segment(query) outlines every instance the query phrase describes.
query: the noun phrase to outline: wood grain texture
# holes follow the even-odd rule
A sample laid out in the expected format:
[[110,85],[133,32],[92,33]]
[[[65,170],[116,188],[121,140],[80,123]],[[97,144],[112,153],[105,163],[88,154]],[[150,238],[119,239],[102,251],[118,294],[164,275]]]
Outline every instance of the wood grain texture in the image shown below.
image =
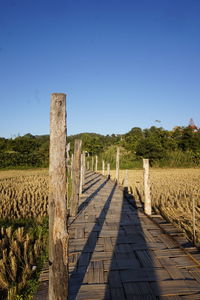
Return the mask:
[[50,123],[50,155],[49,178],[49,300],[62,300],[66,299],[68,291],[68,268],[67,270],[68,262],[67,254],[68,248],[68,236],[66,224],[67,217],[66,196],[66,122],[66,94],[52,94],[51,100]]

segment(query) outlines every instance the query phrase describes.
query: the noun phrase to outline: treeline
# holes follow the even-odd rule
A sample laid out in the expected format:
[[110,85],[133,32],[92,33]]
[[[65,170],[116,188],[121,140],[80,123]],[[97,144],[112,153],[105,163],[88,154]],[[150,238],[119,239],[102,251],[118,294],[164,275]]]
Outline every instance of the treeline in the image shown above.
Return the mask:
[[[77,135],[69,136],[68,140],[71,146],[70,152],[73,152],[74,139],[81,139],[83,143],[83,150],[87,151],[90,155],[98,155],[110,162],[114,167],[116,146],[120,146],[121,150],[121,168],[141,167],[141,158],[149,158],[152,166],[164,167],[187,167],[200,165],[200,130],[189,127],[177,127],[173,132],[153,126],[151,128],[143,130],[137,127],[132,128],[128,133],[121,135],[102,135],[94,133],[82,133]],[[49,135],[38,136],[34,136],[30,134],[23,135],[12,139],[0,138],[0,168],[31,167],[47,167],[49,159]]]

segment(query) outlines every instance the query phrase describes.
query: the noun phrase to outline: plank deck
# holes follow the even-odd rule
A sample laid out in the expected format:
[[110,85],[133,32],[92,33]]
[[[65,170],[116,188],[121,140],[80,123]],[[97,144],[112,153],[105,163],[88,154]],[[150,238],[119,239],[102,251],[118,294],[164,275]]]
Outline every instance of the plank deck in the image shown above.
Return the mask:
[[[136,209],[124,196],[122,189],[113,182],[98,174],[87,172],[85,182],[84,193],[80,200],[78,216],[74,219],[69,218],[69,231],[70,235],[69,246],[69,300],[75,300],[109,299],[113,300],[134,299],[200,299],[200,254],[198,250],[190,245],[183,233],[157,215],[149,219],[140,209]],[[48,266],[46,265],[40,277],[40,285],[34,300],[47,299],[48,287]],[[184,244],[187,251],[182,250]]]

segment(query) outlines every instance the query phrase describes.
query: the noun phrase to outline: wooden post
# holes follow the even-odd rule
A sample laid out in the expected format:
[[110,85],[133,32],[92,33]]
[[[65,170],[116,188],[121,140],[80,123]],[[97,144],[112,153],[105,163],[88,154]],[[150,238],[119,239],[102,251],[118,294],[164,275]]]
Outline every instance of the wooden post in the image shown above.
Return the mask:
[[68,200],[69,202],[69,175],[71,175],[71,171],[70,156],[69,152],[70,150],[70,143],[67,143],[66,152],[66,158],[67,174],[67,201],[68,199],[67,204],[67,210],[68,208],[69,204]]
[[129,184],[128,171],[127,169],[125,172],[124,186],[124,187],[128,188]]
[[95,172],[97,172],[98,168],[98,156],[96,155],[95,168]]
[[195,211],[195,199],[193,195],[191,193],[191,197],[189,198],[192,198],[192,215],[193,231],[193,242],[195,246],[196,244],[196,224],[195,220],[196,216]]
[[83,186],[83,154],[81,154],[81,163],[80,178],[80,185],[79,190],[80,188],[79,192],[80,196],[82,194]]
[[92,162],[91,171],[94,171],[94,157],[92,155]]
[[74,217],[75,216],[76,216],[78,209],[79,196],[80,190],[80,181],[81,163],[81,151],[82,141],[77,139],[75,140],[74,149],[74,157],[73,168],[72,187],[72,191],[71,204],[70,215]]
[[91,169],[90,168],[90,163],[91,162],[87,161],[87,170]]
[[107,176],[110,177],[110,163],[108,163],[107,166]]
[[73,176],[73,171],[72,173],[73,167],[73,160],[74,154],[72,152],[71,159],[71,180]]
[[70,157],[69,153],[70,149],[70,143],[68,143],[66,149],[66,158],[67,156],[66,161],[68,169],[71,167],[69,165]]
[[146,214],[151,215],[152,211],[151,204],[150,185],[149,170],[149,159],[143,159],[144,176],[144,198],[145,196],[144,203],[144,210]]
[[102,175],[105,175],[105,162],[106,161],[102,160]]
[[82,179],[82,185],[86,184],[85,183],[85,176],[86,162],[86,158],[85,151],[83,151],[83,163],[82,161],[83,165],[82,172],[83,172]]
[[119,182],[119,163],[120,149],[121,148],[117,147],[116,162],[116,181]]
[[48,293],[49,300],[66,300],[68,296],[68,235],[66,223],[67,218],[66,195],[66,95],[56,93],[51,95],[50,126],[50,154],[49,177],[49,295]]

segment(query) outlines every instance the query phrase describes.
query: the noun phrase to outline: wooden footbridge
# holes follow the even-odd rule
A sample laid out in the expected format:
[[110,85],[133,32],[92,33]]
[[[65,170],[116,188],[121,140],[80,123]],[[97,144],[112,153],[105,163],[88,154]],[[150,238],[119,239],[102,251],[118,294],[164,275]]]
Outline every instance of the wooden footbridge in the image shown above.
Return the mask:
[[[146,216],[133,198],[124,195],[123,189],[114,182],[97,173],[87,171],[83,193],[79,203],[79,208],[77,216],[69,219],[69,232],[70,236],[69,245],[69,300],[75,300],[110,299],[114,300],[133,299],[200,299],[200,252],[189,243],[183,233],[167,222],[159,215]],[[35,300],[47,299],[48,289],[48,265],[43,271],[40,277],[40,285]]]
[[[119,175],[119,150],[117,151],[116,168],[116,182],[112,181],[107,177],[92,171],[85,171],[85,153],[81,154],[81,140],[75,140],[74,147],[74,155],[71,166],[72,176],[72,192],[69,218],[66,206],[66,168],[69,174],[66,157],[66,96],[62,94],[52,94],[51,111],[49,187],[49,261],[44,268],[40,277],[40,284],[34,300],[42,300],[46,299],[53,300],[91,300],[95,299],[99,300],[166,299],[200,299],[200,252],[188,242],[184,234],[168,223],[159,215],[153,215],[151,209],[151,201],[149,184],[148,159],[144,160],[145,170],[144,174],[145,214],[139,204],[117,184]],[[95,170],[97,170],[97,157]]]

